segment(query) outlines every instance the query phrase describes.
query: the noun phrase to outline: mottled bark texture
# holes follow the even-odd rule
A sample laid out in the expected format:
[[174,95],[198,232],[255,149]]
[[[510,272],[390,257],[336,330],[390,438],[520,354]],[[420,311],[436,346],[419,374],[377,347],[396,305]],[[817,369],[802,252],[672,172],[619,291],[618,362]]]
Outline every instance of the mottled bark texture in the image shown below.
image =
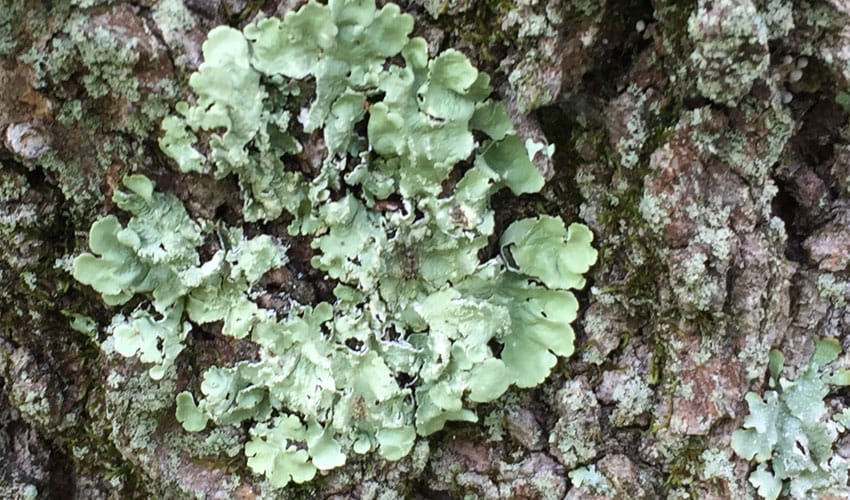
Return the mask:
[[[543,193],[518,200],[498,199],[505,221],[543,211],[585,221],[595,233],[600,256],[582,300],[575,353],[537,390],[512,390],[498,403],[477,408],[480,424],[456,424],[422,442],[400,463],[359,460],[305,485],[274,493],[246,469],[239,428],[199,435],[185,433],[174,418],[174,396],[216,360],[251,356],[213,331],[195,330],[178,362],[179,379],[154,383],[140,363],[99,349],[113,311],[68,275],[69,259],[86,248],[86,232],[96,216],[112,211],[110,197],[119,179],[128,172],[145,172],[164,190],[178,195],[193,215],[237,220],[241,205],[235,183],[182,174],[157,150],[158,122],[186,92],[186,78],[200,63],[200,47],[208,30],[219,24],[243,25],[259,13],[282,14],[302,3],[234,0],[0,0],[0,379],[0,498],[254,498],[259,494],[289,498],[744,498],[754,494],[746,479],[751,466],[734,455],[728,442],[747,414],[745,392],[763,392],[769,349],[782,348],[792,373],[809,358],[813,335],[838,338],[846,349],[850,341],[846,303],[850,290],[850,135],[847,91],[850,86],[850,3],[845,0],[413,0],[399,2],[417,18],[416,30],[435,48],[457,47],[493,76],[497,92],[510,102],[521,132],[556,144],[555,168]],[[290,266],[267,280],[306,303],[327,294],[319,274],[309,274],[309,245],[291,241]],[[567,473],[585,465],[605,477],[607,486],[574,485]],[[282,222],[248,227],[284,235]],[[846,393],[828,396],[832,408],[847,404]],[[837,453],[850,453],[847,438],[839,441]]]

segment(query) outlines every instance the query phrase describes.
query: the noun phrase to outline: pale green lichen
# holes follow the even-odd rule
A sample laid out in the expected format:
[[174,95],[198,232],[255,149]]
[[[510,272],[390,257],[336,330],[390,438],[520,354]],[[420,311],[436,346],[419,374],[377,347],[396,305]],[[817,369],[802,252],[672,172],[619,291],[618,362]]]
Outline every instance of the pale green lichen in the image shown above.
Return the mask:
[[[424,39],[409,37],[413,19],[391,3],[378,10],[372,2],[333,0],[326,6],[312,1],[282,18],[261,19],[240,31],[227,27],[214,28],[203,47],[205,61],[189,81],[198,98],[194,105],[179,103],[178,115],[164,119],[161,148],[186,172],[211,172],[217,179],[233,174],[239,179],[246,221],[273,220],[285,212],[292,216],[289,232],[312,237],[312,266],[336,281],[333,303],[293,304],[282,319],[255,304],[249,291],[263,274],[285,262],[279,247],[267,235],[244,240],[241,231],[193,222],[173,196],[156,193],[147,177],[131,176],[124,181],[130,192],[116,191],[115,202],[134,215],[124,228],[111,215],[96,222],[91,231],[92,254],[82,254],[75,262],[73,275],[102,293],[107,304],[122,304],[136,294],[151,295],[153,311],[144,303],[128,319],[118,315],[111,330],[116,351],[154,364],[150,376],[163,378],[182,350],[188,326],[223,320],[223,335],[250,340],[260,346],[257,358],[206,370],[198,393],[183,392],[177,398],[177,418],[189,431],[250,423],[250,440],[244,445],[249,466],[276,487],[312,479],[318,471],[340,467],[353,455],[373,451],[389,461],[408,456],[418,436],[433,434],[451,420],[476,421],[475,404],[497,400],[510,386],[533,387],[544,381],[559,357],[571,355],[578,304],[570,289],[584,287],[583,275],[596,258],[588,228],[543,215],[514,222],[503,232],[497,257],[480,259],[496,228],[489,198],[505,186],[516,194],[540,191],[544,180],[529,158],[541,149],[518,138],[503,104],[490,99],[490,79],[455,49],[429,59]],[[309,176],[292,161],[308,135],[321,129],[327,153]],[[203,234],[217,233],[221,250],[202,264],[196,250]],[[312,86],[301,84],[310,77],[316,96],[307,108],[293,109]]]
[[780,376],[785,358],[777,351],[772,351],[769,365],[771,390],[766,391],[763,397],[751,392],[746,397],[750,410],[743,427],[733,433],[731,446],[738,455],[747,460],[754,460],[760,465],[749,475],[749,481],[763,498],[775,500],[781,493],[796,498],[807,498],[825,495],[847,496],[850,492],[847,485],[850,462],[833,449],[839,434],[847,431],[845,413],[831,415],[824,400],[833,387],[850,386],[850,371],[843,368],[828,369],[829,365],[838,358],[841,348],[836,339],[825,338],[815,340],[815,348],[808,365],[792,381]]
[[192,326],[182,319],[185,311],[189,319],[199,324],[224,320],[223,330],[229,335],[239,338],[246,336],[251,325],[262,313],[245,292],[267,271],[280,265],[283,251],[266,235],[244,240],[241,230],[219,229],[218,234],[222,248],[202,266],[196,248],[202,241],[202,228],[190,219],[183,206],[176,197],[155,192],[153,182],[140,174],[126,177],[124,182],[130,191],[116,190],[113,199],[117,206],[134,214],[124,228],[115,216],[107,216],[94,223],[90,232],[90,247],[93,253],[83,253],[73,261],[73,275],[78,281],[93,286],[110,306],[123,304],[136,294],[151,293],[154,312],[141,305],[128,318],[117,314],[110,329],[114,339],[115,350],[126,356],[138,355],[143,362],[155,364],[150,373],[154,379],[161,379],[184,347],[183,340]]
[[18,42],[15,35],[16,20],[22,18],[26,8],[26,3],[22,1],[9,1],[4,3],[4,7],[0,13],[0,56],[5,56],[14,50],[17,46]]
[[848,294],[850,294],[850,284],[846,281],[836,277],[834,273],[824,273],[817,276],[817,286],[819,294],[836,307],[845,307]]
[[[163,39],[169,47],[173,48],[178,47],[185,43],[185,34],[196,26],[196,21],[191,12],[186,6],[182,0],[159,0],[152,10],[152,16],[162,34]],[[176,62],[182,62],[186,56],[181,56]]]
[[595,464],[590,466],[577,468],[569,472],[568,475],[574,487],[583,489],[596,494],[610,497],[616,493],[615,489],[607,477],[596,469]]
[[702,94],[712,100],[729,105],[735,105],[742,96],[749,92],[755,80],[764,74],[769,64],[768,31],[763,15],[751,0],[699,0],[697,8],[688,20],[688,32],[695,45],[691,60],[697,70],[697,87]]
[[55,421],[52,415],[51,403],[49,389],[41,380],[34,380],[32,375],[25,371],[18,372],[9,394],[10,403],[30,422],[36,423],[42,428],[49,428]]
[[139,56],[133,49],[136,41],[132,41],[125,47],[110,37],[106,28],[88,29],[86,17],[78,14],[69,16],[67,30],[63,30],[60,36],[50,41],[49,45],[40,51],[34,48],[24,55],[24,61],[30,63],[35,70],[35,82],[38,87],[58,84],[72,76],[81,62],[92,71],[86,73],[80,82],[87,93],[93,98],[102,97],[112,90],[120,92],[134,101],[138,99],[137,82],[133,83],[131,71]]
[[[497,3],[495,9],[497,13],[498,30],[493,30],[498,34],[496,40],[507,40],[507,44],[513,47],[517,50],[500,63],[510,70],[507,81],[511,88],[515,106],[520,112],[525,113],[551,104],[557,100],[562,84],[564,70],[562,69],[564,48],[557,40],[565,19],[583,15],[581,6],[576,7],[564,5],[560,2],[541,2],[526,0]],[[584,32],[577,34],[582,40],[593,39],[598,30],[598,25],[594,23],[588,26]],[[601,13],[605,8],[598,8]]]
[[718,480],[728,486],[730,494],[732,498],[751,498],[752,494],[748,490],[746,483],[742,486],[737,479],[735,471],[735,464],[732,459],[732,453],[728,448],[722,449],[710,448],[703,451],[700,456],[701,476],[707,480]]
[[653,392],[650,386],[638,375],[634,373],[634,378],[630,378],[615,388],[612,395],[612,399],[617,404],[609,418],[612,424],[617,427],[624,427],[633,424],[638,417],[651,411],[653,403]]
[[[26,15],[18,17],[12,31],[31,38],[32,43],[19,43],[21,52],[16,56],[31,77],[35,97],[54,114],[50,127],[41,128],[31,125],[44,134],[39,137],[44,146],[32,157],[21,162],[30,169],[43,170],[52,184],[57,185],[66,199],[74,201],[67,207],[75,217],[88,221],[103,200],[101,180],[107,177],[107,171],[127,165],[151,165],[150,153],[133,138],[149,136],[170,109],[170,102],[176,95],[176,85],[167,77],[170,63],[155,35],[139,17],[132,15],[132,7],[120,4],[83,12],[67,2],[36,3],[15,1],[11,4],[13,12],[19,3],[25,5]],[[0,19],[7,13],[1,8]]]
[[586,463],[596,456],[603,437],[600,422],[600,406],[593,391],[584,377],[567,381],[564,386],[555,396],[554,402],[558,413],[561,417],[556,423],[549,437],[550,452],[567,468],[573,468],[582,463]]
[[[615,144],[614,148],[619,156],[620,164],[626,168],[635,168],[639,163],[642,150],[649,138],[650,131],[647,116],[658,115],[658,104],[649,100],[649,94],[641,90],[638,86],[633,84],[629,86],[625,93],[613,103],[614,107],[621,109],[624,116],[624,131]],[[612,204],[616,205],[618,201],[612,193]],[[628,186],[624,182],[622,187]],[[622,189],[617,190],[622,193]]]
[[491,442],[499,442],[503,441],[505,433],[505,412],[496,410],[486,415],[482,420],[483,425],[487,429],[488,441]]

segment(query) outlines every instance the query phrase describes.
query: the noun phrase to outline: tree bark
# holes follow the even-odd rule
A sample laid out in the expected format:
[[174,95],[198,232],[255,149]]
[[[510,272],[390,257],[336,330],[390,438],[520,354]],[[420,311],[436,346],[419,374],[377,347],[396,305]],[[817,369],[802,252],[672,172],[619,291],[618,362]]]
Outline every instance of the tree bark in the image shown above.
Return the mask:
[[[544,191],[518,200],[495,198],[508,219],[548,212],[591,227],[600,256],[581,295],[575,354],[561,363],[543,385],[531,390],[512,389],[498,402],[477,408],[478,424],[454,424],[417,444],[410,456],[396,463],[367,457],[306,484],[274,492],[247,469],[244,454],[188,437],[174,418],[175,382],[153,382],[139,361],[105,353],[99,346],[114,311],[69,275],[70,260],[85,249],[88,229],[98,216],[113,211],[111,195],[125,173],[143,171],[157,177],[159,189],[176,194],[193,214],[226,207],[208,215],[225,218],[241,204],[235,182],[189,181],[158,148],[159,123],[188,92],[187,79],[201,62],[201,46],[209,30],[224,23],[240,28],[259,15],[284,15],[303,1],[191,0],[0,0],[0,236],[0,399],[0,498],[253,498],[268,495],[284,498],[744,498],[756,495],[747,478],[753,466],[733,453],[729,440],[749,412],[744,395],[764,392],[770,349],[784,352],[787,378],[804,368],[819,336],[850,344],[850,190],[850,3],[844,0],[609,0],[399,1],[433,49],[458,48],[491,77],[524,137],[543,138],[557,149]],[[179,359],[187,372],[222,347],[202,338]],[[292,284],[293,294],[308,299],[322,293],[319,275]],[[846,391],[827,394],[827,407],[835,412],[848,405]],[[567,474],[579,469],[598,473],[599,485]],[[839,435],[834,452],[845,456],[850,437]]]

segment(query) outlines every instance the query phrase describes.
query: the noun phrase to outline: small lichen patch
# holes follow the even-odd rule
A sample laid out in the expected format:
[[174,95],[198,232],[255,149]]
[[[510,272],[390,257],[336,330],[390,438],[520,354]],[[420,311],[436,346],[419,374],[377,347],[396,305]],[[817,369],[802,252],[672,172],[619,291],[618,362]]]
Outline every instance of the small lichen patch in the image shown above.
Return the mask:
[[839,436],[848,430],[846,413],[833,412],[823,401],[833,387],[850,386],[850,372],[845,368],[830,369],[830,364],[838,358],[841,348],[837,340],[826,338],[815,340],[815,348],[807,366],[792,381],[780,376],[785,358],[779,351],[771,351],[770,374],[770,390],[766,391],[763,397],[751,392],[745,396],[750,410],[742,428],[733,433],[731,445],[737,454],[746,460],[753,460],[760,465],[749,475],[749,482],[757,488],[759,496],[772,500],[778,498],[781,493],[797,498],[828,496],[847,496],[850,492],[847,485],[850,462],[833,448]]

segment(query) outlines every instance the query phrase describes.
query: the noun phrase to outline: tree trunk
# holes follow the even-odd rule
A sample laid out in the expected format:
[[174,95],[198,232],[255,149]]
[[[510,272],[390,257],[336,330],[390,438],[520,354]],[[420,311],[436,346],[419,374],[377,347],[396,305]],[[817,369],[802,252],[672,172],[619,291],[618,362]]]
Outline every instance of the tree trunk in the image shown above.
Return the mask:
[[[118,212],[110,199],[125,173],[143,171],[158,178],[158,188],[178,196],[190,212],[226,219],[239,209],[236,182],[187,177],[159,150],[160,123],[178,100],[189,98],[188,77],[202,63],[201,46],[211,28],[225,23],[240,29],[258,15],[282,15],[305,3],[192,0],[0,0],[0,236],[0,410],[0,497],[5,498],[471,498],[745,498],[757,495],[748,478],[755,465],[734,453],[729,441],[750,411],[745,395],[765,393],[771,348],[784,352],[786,379],[802,374],[820,336],[850,344],[850,203],[850,3],[844,0],[635,0],[399,1],[432,49],[457,48],[492,77],[496,94],[507,102],[521,136],[545,140],[556,148],[544,191],[518,199],[493,198],[509,218],[547,213],[589,225],[600,255],[579,298],[575,353],[535,389],[511,389],[498,402],[477,406],[478,423],[456,423],[418,442],[410,456],[394,463],[367,456],[302,485],[273,490],[248,469],[236,435],[219,435],[220,443],[197,440],[174,420],[176,381],[152,381],[144,364],[102,348],[114,309],[69,274],[72,259],[87,249],[88,228],[99,215]],[[201,338],[178,359],[182,371],[209,363],[222,349],[215,339]],[[321,273],[290,285],[294,297],[323,295]],[[829,418],[848,405],[847,392],[835,390],[824,396]],[[848,435],[839,433],[828,455],[850,458]],[[845,485],[821,490],[822,498],[847,498]],[[833,366],[850,365],[843,353]]]

